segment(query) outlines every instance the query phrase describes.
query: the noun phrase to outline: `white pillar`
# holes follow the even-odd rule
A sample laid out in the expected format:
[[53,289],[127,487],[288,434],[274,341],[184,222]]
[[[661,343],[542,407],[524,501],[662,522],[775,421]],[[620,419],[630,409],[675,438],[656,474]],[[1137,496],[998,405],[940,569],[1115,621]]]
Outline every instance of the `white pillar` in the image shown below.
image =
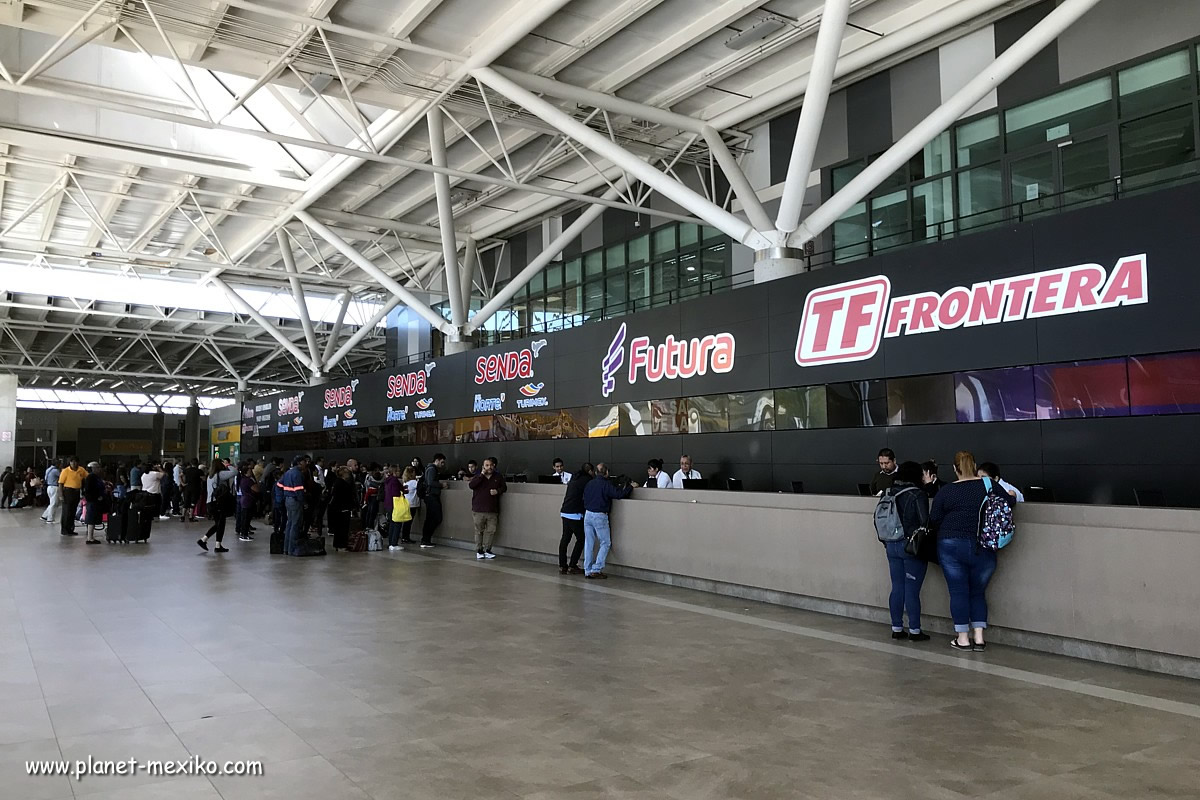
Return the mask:
[[17,431],[17,419],[16,398],[18,381],[16,374],[0,374],[0,470],[9,466],[14,466]]
[[761,283],[798,274],[804,271],[805,265],[803,258],[803,250],[786,247],[774,247],[755,252],[754,283]]

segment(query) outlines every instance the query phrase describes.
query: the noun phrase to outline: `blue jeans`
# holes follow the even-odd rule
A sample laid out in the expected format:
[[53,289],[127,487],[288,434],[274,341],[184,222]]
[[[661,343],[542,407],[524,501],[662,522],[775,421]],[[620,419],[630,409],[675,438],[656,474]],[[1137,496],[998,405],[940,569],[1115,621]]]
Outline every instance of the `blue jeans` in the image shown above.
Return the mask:
[[308,537],[304,525],[303,502],[299,497],[285,496],[286,524],[284,532],[284,553],[292,556],[301,555],[301,543]]
[[898,632],[903,630],[903,614],[907,610],[910,631],[914,633],[921,632],[921,609],[920,592],[926,575],[927,563],[904,552],[905,540],[885,542],[891,581],[891,590],[889,598],[892,629]]
[[[606,564],[606,558],[611,546],[610,520],[608,514],[598,512],[586,511],[584,515],[584,525],[585,539],[583,557],[583,567],[585,574],[592,574],[602,572]],[[593,561],[593,552],[595,556]]]
[[939,538],[937,543],[939,559],[949,591],[951,613],[956,633],[968,632],[972,628],[987,628],[986,588],[997,566],[997,552],[979,548],[974,538]]

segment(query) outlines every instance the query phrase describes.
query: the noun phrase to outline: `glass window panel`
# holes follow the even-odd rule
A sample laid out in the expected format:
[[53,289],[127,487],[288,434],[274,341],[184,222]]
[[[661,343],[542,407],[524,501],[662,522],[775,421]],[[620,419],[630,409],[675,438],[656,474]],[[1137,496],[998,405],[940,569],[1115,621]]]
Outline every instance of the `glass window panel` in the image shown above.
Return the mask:
[[855,162],[834,168],[831,172],[832,187],[834,192],[838,191],[864,169],[866,165],[864,161],[860,160]]
[[1129,391],[1126,360],[1120,358],[1034,366],[1035,400],[1038,419],[1125,416],[1130,414]]
[[730,430],[729,406],[729,397],[723,394],[688,398],[686,401],[681,401],[681,406],[686,404],[686,429],[688,433],[701,433],[726,432]]
[[864,257],[868,254],[868,226],[865,202],[859,202],[850,208],[843,217],[833,224],[834,262],[842,262]]
[[833,428],[846,427],[869,427],[887,425],[887,405],[886,382],[882,380],[869,380],[827,384],[826,391],[828,425]]
[[438,440],[439,444],[446,444],[455,442],[455,420],[438,420]]
[[415,424],[416,444],[422,446],[438,444],[438,425],[437,421],[428,421]]
[[948,176],[914,186],[912,200],[913,236],[917,238],[939,239],[953,232],[954,228],[953,217],[954,213],[953,204],[952,178]]
[[650,252],[649,235],[642,235],[630,241],[628,245],[628,259],[630,263],[645,262],[649,260]]
[[666,399],[650,401],[650,424],[652,435],[687,433],[687,400]]
[[530,296],[536,296],[545,292],[545,275],[544,271],[533,276],[527,284],[525,289]]
[[1192,78],[1188,51],[1180,51],[1118,72],[1119,105],[1121,116],[1138,114],[1167,105],[1190,100],[1195,91]]
[[955,421],[955,393],[954,380],[951,374],[936,375],[891,379],[887,381],[888,424],[893,425],[945,423]]
[[581,259],[574,258],[567,261],[565,267],[565,277],[566,285],[575,285],[581,282]]
[[957,164],[960,168],[984,163],[999,158],[1001,151],[999,135],[999,120],[998,115],[993,114],[986,117],[965,123],[957,128],[955,134],[957,146]]
[[547,296],[545,315],[546,326],[548,330],[558,330],[562,328],[563,310],[563,295],[557,292]]
[[417,443],[417,438],[416,427],[412,424],[399,424],[394,427],[394,442],[396,446],[413,445]]
[[962,230],[988,225],[1003,220],[1005,216],[1004,203],[1003,178],[999,163],[960,172],[958,176],[959,204],[959,225]]
[[587,412],[588,438],[600,438],[619,435],[619,414],[617,404],[588,407]]
[[718,229],[710,226],[703,226],[702,231],[702,235],[705,242],[721,238],[725,235]]
[[554,412],[557,416],[557,422],[551,432],[551,439],[585,438],[589,437],[589,409],[585,407],[565,409]]
[[625,246],[623,243],[611,246],[606,250],[606,268],[610,274],[615,270],[620,270],[624,268],[626,264]]
[[1152,356],[1130,357],[1128,361],[1131,413],[1137,415],[1200,413],[1200,352],[1187,352]]
[[902,189],[895,192],[871,199],[871,223],[872,235],[876,251],[908,243],[911,240],[907,189]]
[[584,269],[584,278],[590,278],[595,277],[603,274],[603,253],[600,249],[586,254],[583,259]]
[[672,224],[656,230],[652,233],[653,249],[654,255],[659,256],[673,252],[677,249],[676,238],[676,226]]
[[727,260],[728,246],[724,243],[717,245],[708,247],[703,250],[701,256],[702,263],[701,268],[703,280],[705,284],[705,294],[730,288],[730,267]]
[[674,294],[678,287],[678,260],[673,258],[653,265],[652,270],[652,292],[654,296],[654,305],[658,305],[664,302],[672,302],[676,298]]
[[627,274],[614,275],[610,273],[605,282],[606,291],[605,296],[605,308],[611,313],[627,313],[626,299],[627,279]]
[[919,180],[951,170],[950,145],[950,131],[944,131],[923,148],[922,152],[915,157],[910,165],[911,180]]
[[640,267],[632,270],[628,273],[628,292],[631,311],[637,311],[648,307],[648,299],[650,295],[650,283],[651,271],[649,267]]
[[1110,79],[1105,77],[1028,103],[1005,112],[1006,140],[1008,152],[1018,151],[1089,129],[1107,121],[1112,118],[1112,88]]
[[570,319],[574,316],[577,315],[582,311],[583,301],[583,287],[576,286],[563,291],[563,312],[564,319],[569,325],[576,324]]
[[1021,219],[1054,208],[1056,201],[1055,197],[1054,154],[1048,151],[1043,151],[1024,158],[1013,160],[1010,165],[1011,196],[1014,204],[1018,204]]
[[702,275],[701,268],[701,259],[699,253],[682,253],[679,258],[680,278],[679,295],[681,299],[699,296],[701,292]]
[[1120,126],[1120,144],[1122,184],[1127,189],[1197,173],[1195,125],[1192,106],[1188,105],[1158,113]]
[[593,281],[584,285],[583,290],[583,308],[585,316],[591,317],[601,311],[604,301],[604,292],[605,290],[603,281]]
[[474,417],[460,418],[452,421],[454,440],[460,443],[483,442],[493,441],[492,429],[493,425],[493,415],[483,415]]
[[559,288],[563,285],[563,265],[560,263],[552,262],[544,269],[545,279],[545,285],[547,290],[551,290]]
[[[904,164],[880,183],[875,190],[877,192],[886,192],[903,186],[911,181],[909,176],[911,164]],[[867,163],[872,163],[877,160],[882,153],[869,157]],[[914,161],[919,157],[915,156],[911,161]]]
[[774,390],[760,391],[728,395],[727,407],[730,431],[775,430],[775,405]]
[[640,436],[652,434],[652,422],[653,416],[649,401],[640,401],[632,403],[622,403],[618,405],[619,417],[619,430],[621,436]]
[[1080,206],[1104,201],[1115,192],[1115,186],[1111,178],[1109,136],[1075,142],[1060,148],[1061,164],[1061,201],[1064,208],[1075,208]]
[[692,246],[699,242],[699,226],[693,223],[681,223],[679,226],[679,244],[680,248]]
[[493,441],[501,442],[510,441],[525,441],[532,438],[530,430],[531,424],[530,415],[520,414],[501,414],[493,416],[491,433]]
[[961,423],[1030,420],[1036,418],[1033,371],[1029,366],[954,373],[956,421]]
[[825,386],[811,386],[798,388],[778,389],[774,391],[776,426],[778,430],[793,429],[818,429],[828,427],[827,391]]

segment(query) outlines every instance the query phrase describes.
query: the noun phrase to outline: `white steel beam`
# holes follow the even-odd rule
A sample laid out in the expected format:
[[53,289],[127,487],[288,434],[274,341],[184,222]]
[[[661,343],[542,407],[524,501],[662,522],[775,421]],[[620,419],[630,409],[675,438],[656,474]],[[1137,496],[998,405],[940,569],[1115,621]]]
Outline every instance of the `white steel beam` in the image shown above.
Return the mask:
[[757,250],[769,247],[771,242],[747,223],[688,188],[672,179],[615,143],[607,137],[584,125],[558,108],[490,68],[479,68],[472,73],[483,82],[599,154],[657,191],[728,235],[736,241]]
[[313,363],[305,353],[290,339],[256,309],[248,303],[235,291],[231,287],[218,277],[214,277],[209,280],[224,292],[236,308],[252,317],[266,332],[314,374],[320,374],[319,364]]
[[342,330],[346,314],[352,298],[351,292],[346,291],[341,294],[338,314],[331,330],[328,335],[325,348],[323,352],[322,363],[323,369],[327,371],[330,359]]
[[294,299],[305,336],[312,364],[317,366],[319,372],[320,358],[314,329],[308,310],[304,290],[299,278],[288,235],[283,229],[278,229],[276,233],[277,240]]
[[[558,236],[548,244],[544,250],[516,275],[477,312],[472,316],[463,333],[470,334],[477,330],[510,301],[519,290],[523,288],[538,274],[591,224],[597,219],[604,210],[603,205],[592,205],[583,211],[579,217]],[[628,187],[628,179],[621,178],[616,185],[607,190],[606,195],[616,196]]]
[[465,313],[469,312],[472,293],[472,285],[478,265],[479,256],[477,242],[473,239],[468,239],[465,246],[463,263],[462,288],[463,305]]
[[[399,296],[393,295],[389,302],[380,307],[373,316],[350,337],[337,351],[327,358],[324,367],[327,372],[331,370],[359,345],[362,340],[372,333],[378,324],[402,302]],[[335,340],[331,339],[330,344]]]
[[783,233],[791,233],[797,228],[819,138],[842,39],[849,13],[850,0],[826,0],[816,43],[813,61],[798,123],[776,222],[776,229]]
[[865,197],[934,138],[951,125],[999,84],[1009,77],[1094,6],[1100,0],[1064,0],[1060,4],[958,91],[813,212],[788,239],[789,246],[800,247],[822,232],[854,205]]
[[429,322],[434,327],[449,335],[453,335],[453,326],[384,271],[339,237],[330,229],[307,212],[301,211],[295,215],[315,233],[336,248],[341,254],[354,263],[386,289],[399,298],[410,308]]
[[[130,380],[143,383],[148,380],[165,384],[186,382],[236,384],[241,381],[250,380],[250,375],[240,379],[220,375],[207,375],[201,376],[175,375],[143,371],[117,371],[94,369],[62,367],[53,365],[37,366],[0,362],[0,370],[34,374],[48,377],[61,375],[85,377],[97,377],[109,380]],[[251,380],[251,384],[265,388],[303,388],[306,384],[275,381],[267,381]]]
[[[455,327],[455,337],[466,321],[460,286],[461,277],[457,257],[457,246],[454,233],[449,178],[445,174],[435,173],[434,180],[445,267],[446,286],[451,306],[451,322]],[[431,161],[436,166],[446,166],[445,132],[441,108],[433,108],[427,115]]]

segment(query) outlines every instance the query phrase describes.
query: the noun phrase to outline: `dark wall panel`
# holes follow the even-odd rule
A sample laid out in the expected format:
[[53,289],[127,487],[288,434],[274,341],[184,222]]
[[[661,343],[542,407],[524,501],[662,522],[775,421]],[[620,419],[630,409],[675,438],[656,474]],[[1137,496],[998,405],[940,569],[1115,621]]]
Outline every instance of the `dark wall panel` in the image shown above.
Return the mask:
[[[1059,85],[1058,45],[1055,39],[997,87],[997,97],[1000,108],[1012,107],[1044,96]],[[994,25],[995,51],[998,56],[1039,22],[1055,8],[1054,0],[1045,1],[1017,12],[997,21]]]
[[885,150],[895,141],[892,130],[891,89],[891,72],[884,71],[856,83],[846,88],[848,149],[848,157],[853,158],[871,155]]

